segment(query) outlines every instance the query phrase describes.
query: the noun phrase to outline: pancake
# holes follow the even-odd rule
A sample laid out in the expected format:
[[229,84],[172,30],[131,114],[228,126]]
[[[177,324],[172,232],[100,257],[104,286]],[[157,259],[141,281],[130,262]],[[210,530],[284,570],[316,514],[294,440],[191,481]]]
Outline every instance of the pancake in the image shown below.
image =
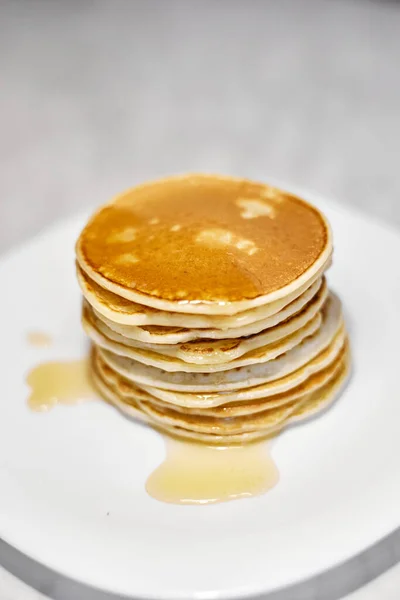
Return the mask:
[[210,434],[204,434],[188,431],[184,429],[154,422],[149,416],[145,414],[136,406],[124,403],[120,399],[117,394],[107,387],[98,375],[94,369],[92,375],[92,380],[94,387],[105,401],[117,408],[124,416],[143,423],[169,436],[206,444],[226,445],[241,444],[247,444],[267,437],[268,433],[260,431],[235,435],[221,436]]
[[110,340],[117,342],[123,345],[150,350],[169,356],[173,356],[187,362],[210,364],[225,362],[239,357],[251,350],[264,346],[290,334],[299,329],[316,316],[321,309],[327,298],[327,288],[325,283],[319,291],[303,309],[291,317],[282,321],[278,325],[266,329],[259,333],[237,338],[231,338],[219,340],[207,339],[199,339],[189,342],[163,345],[146,343],[131,339],[116,332],[100,319],[87,303],[83,303],[83,322],[88,322],[102,335]]
[[323,387],[328,381],[334,377],[340,368],[348,349],[347,344],[331,365],[307,379],[304,383],[283,393],[246,402],[233,402],[215,407],[209,408],[190,408],[173,405],[164,402],[153,396],[142,400],[161,408],[167,407],[172,408],[178,413],[205,416],[217,418],[235,418],[260,412],[285,405],[294,401],[298,401],[302,397]]
[[77,260],[82,270],[102,288],[133,302],[171,312],[213,315],[232,315],[285,298],[311,281],[315,275],[328,265],[332,250],[330,227],[320,212],[302,199],[275,188],[241,179],[202,175],[187,175],[145,184],[129,190],[98,211],[83,230],[76,247]]
[[188,391],[194,392],[201,391],[217,391],[250,387],[275,379],[282,377],[306,363],[328,346],[343,325],[340,300],[332,294],[328,299],[322,311],[323,323],[315,334],[307,338],[286,353],[271,361],[236,368],[232,370],[212,373],[186,372],[170,372],[151,366],[145,365],[135,360],[117,355],[101,348],[99,351],[104,359],[111,367],[122,375],[142,385],[149,385],[164,389]]
[[194,416],[181,419],[169,411],[158,411],[139,400],[136,405],[128,404],[121,400],[119,396],[101,377],[95,367],[93,370],[93,380],[96,387],[104,398],[119,409],[126,416],[135,418],[171,435],[185,438],[204,443],[226,444],[245,443],[271,435],[276,432],[280,431],[286,426],[315,414],[319,411],[326,409],[335,399],[346,383],[350,372],[350,360],[348,352],[346,352],[337,371],[333,377],[319,389],[302,397],[296,402],[289,403],[286,407],[274,408],[249,417],[233,419],[211,419],[208,427],[205,420]]
[[321,302],[317,301],[309,309],[278,326],[262,333],[248,338],[218,342],[212,341],[163,347],[161,354],[156,346],[150,347],[140,346],[115,333],[97,319],[88,307],[84,307],[82,318],[85,331],[95,344],[112,352],[168,371],[205,372],[213,372],[231,369],[240,366],[262,362],[269,360],[287,351],[299,343],[306,337],[313,334],[320,326],[322,321],[321,312]]
[[289,319],[316,302],[321,303],[326,299],[328,291],[325,280],[318,280],[300,297],[277,313],[259,321],[232,329],[190,329],[178,327],[150,326],[140,326],[136,327],[116,324],[93,310],[97,318],[113,331],[134,342],[136,347],[145,347],[164,352],[163,346],[175,347],[179,344],[186,344],[193,341],[197,344],[201,340],[206,340],[207,344],[212,340],[226,340],[257,335]]
[[341,353],[346,342],[345,328],[341,328],[330,344],[320,353],[301,367],[278,379],[248,388],[236,389],[229,391],[210,392],[200,393],[173,391],[162,389],[156,387],[140,384],[140,388],[152,396],[184,410],[212,408],[226,405],[228,403],[237,403],[266,398],[291,390],[305,382],[310,377],[329,367]]
[[93,382],[101,397],[124,414],[169,435],[209,444],[244,444],[276,434],[292,423],[300,422],[324,410],[343,388],[350,372],[350,351],[340,300],[329,289],[324,275],[331,263],[333,246],[329,225],[318,209],[290,193],[248,180],[208,175],[186,175],[144,184],[125,192],[97,211],[83,230],[76,244],[76,271],[83,298],[82,324],[93,345],[90,366]]
[[[212,329],[227,330],[253,324],[259,321],[264,321],[269,317],[275,317],[285,308],[286,318],[299,311],[312,297],[318,290],[321,284],[323,270],[319,271],[307,284],[302,286],[293,293],[277,301],[264,305],[233,315],[199,315],[175,313],[164,311],[129,301],[103,288],[89,278],[85,272],[77,264],[77,277],[84,297],[102,319],[111,326],[114,324],[119,327],[118,331],[123,335],[129,336],[131,326],[148,326],[177,327],[184,330],[189,328],[197,338],[201,336],[196,334],[196,329]],[[260,328],[269,326],[265,325]]]
[[152,395],[149,390],[145,391],[130,381],[122,377],[107,366],[96,351],[93,354],[93,359],[97,372],[104,382],[109,387],[126,403],[135,405],[139,402],[144,402],[162,409],[168,408],[184,415],[196,415],[221,418],[229,418],[253,414],[284,405],[297,400],[323,387],[329,380],[333,378],[341,367],[344,359],[348,352],[348,344],[346,343],[339,353],[328,366],[322,368],[317,372],[298,385],[286,391],[269,396],[247,401],[231,401],[227,404],[212,407],[202,406],[191,408],[162,400]]
[[345,357],[344,363],[337,376],[335,377],[333,393],[326,394],[318,392],[313,394],[306,402],[300,404],[292,414],[290,418],[290,423],[297,423],[313,417],[329,408],[337,397],[337,394],[342,391],[350,376],[351,372],[351,356],[349,350]]
[[235,417],[217,417],[188,413],[179,412],[166,406],[161,407],[146,401],[138,400],[139,407],[155,421],[197,432],[220,435],[235,434],[254,431],[275,429],[286,420],[293,412],[297,411],[296,419],[315,412],[327,402],[326,391],[331,389],[333,383],[343,374],[345,363],[345,357],[343,357],[334,376],[317,390],[276,406],[261,411],[257,411]]

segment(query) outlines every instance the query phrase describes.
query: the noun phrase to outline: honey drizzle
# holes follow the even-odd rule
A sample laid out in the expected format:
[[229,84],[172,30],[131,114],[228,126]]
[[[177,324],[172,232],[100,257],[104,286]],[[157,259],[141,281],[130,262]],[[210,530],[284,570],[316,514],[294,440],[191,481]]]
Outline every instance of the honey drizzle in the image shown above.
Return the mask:
[[37,331],[32,331],[27,334],[27,339],[28,343],[32,346],[39,347],[48,347],[52,344],[52,340],[51,336],[43,332]]
[[273,488],[279,480],[279,473],[270,453],[271,440],[264,440],[260,442],[239,446],[219,447],[182,441],[165,436],[166,458],[149,477],[146,484],[146,490],[151,497],[167,503],[201,505],[221,502],[260,495]]
[[[180,440],[165,435],[166,455],[164,460],[149,477],[146,484],[147,493],[155,499],[166,503],[198,505],[212,504],[260,495],[273,488],[279,480],[279,473],[270,453],[271,439],[239,446],[214,446]],[[40,364],[29,372],[27,382],[31,389],[28,404],[33,411],[45,412],[57,405],[74,405],[95,395],[90,381],[88,359],[63,362],[48,362]]]
[[47,362],[40,364],[29,372],[26,380],[31,389],[28,404],[32,410],[42,412],[47,411],[56,405],[73,405],[90,398],[94,395],[89,375],[89,367],[87,359],[64,362]]

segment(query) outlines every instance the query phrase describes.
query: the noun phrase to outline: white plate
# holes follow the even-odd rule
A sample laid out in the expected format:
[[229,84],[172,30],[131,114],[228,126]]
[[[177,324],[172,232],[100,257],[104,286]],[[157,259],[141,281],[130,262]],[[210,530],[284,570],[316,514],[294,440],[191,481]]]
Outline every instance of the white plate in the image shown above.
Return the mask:
[[[144,490],[145,479],[163,457],[163,444],[158,434],[128,421],[102,402],[57,408],[48,414],[34,414],[26,408],[28,389],[24,381],[26,373],[41,360],[75,358],[86,353],[86,342],[80,328],[80,294],[74,278],[74,242],[85,218],[77,218],[52,229],[5,258],[0,264],[1,363],[0,474],[0,537],[31,557],[70,577],[102,589],[131,596],[162,599],[195,598],[229,598],[270,591],[300,581],[348,559],[400,525],[400,379],[400,267],[400,236],[366,218],[308,196],[325,211],[333,226],[336,251],[329,281],[344,301],[351,336],[355,370],[352,381],[338,403],[321,418],[285,432],[272,450],[282,478],[276,489],[261,497],[205,507],[168,505],[152,500]],[[26,332],[39,329],[52,335],[56,343],[47,350],[27,346]]]

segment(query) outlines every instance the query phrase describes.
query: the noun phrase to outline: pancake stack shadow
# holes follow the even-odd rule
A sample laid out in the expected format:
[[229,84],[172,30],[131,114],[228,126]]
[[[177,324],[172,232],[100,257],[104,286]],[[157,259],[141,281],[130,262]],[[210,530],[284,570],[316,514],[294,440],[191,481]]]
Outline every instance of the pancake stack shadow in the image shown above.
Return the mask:
[[126,414],[166,433],[200,442],[225,445],[248,442],[269,436],[288,425],[321,411],[337,397],[348,378],[350,365],[349,347],[339,298],[328,290],[325,273],[331,263],[332,241],[329,226],[319,211],[297,197],[264,185],[237,179],[212,176],[192,175],[167,179],[134,188],[99,210],[83,231],[77,243],[77,276],[84,297],[82,315],[83,326],[92,342],[91,369],[94,384],[103,398]]

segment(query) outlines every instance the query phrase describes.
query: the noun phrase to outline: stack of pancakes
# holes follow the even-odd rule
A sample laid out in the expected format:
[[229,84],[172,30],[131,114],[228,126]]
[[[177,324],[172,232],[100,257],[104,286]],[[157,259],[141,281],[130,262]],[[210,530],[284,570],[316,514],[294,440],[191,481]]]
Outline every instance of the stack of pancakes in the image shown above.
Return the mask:
[[349,348],[339,299],[328,289],[324,274],[331,262],[332,240],[329,225],[319,211],[298,197],[263,184],[225,177],[189,175],[146,184],[128,191],[98,211],[84,229],[77,243],[77,275],[83,294],[83,325],[93,344],[91,363],[93,381],[100,394],[124,413],[167,433],[208,443],[226,444],[246,442],[264,437],[323,409],[332,402],[343,387],[349,372]]

